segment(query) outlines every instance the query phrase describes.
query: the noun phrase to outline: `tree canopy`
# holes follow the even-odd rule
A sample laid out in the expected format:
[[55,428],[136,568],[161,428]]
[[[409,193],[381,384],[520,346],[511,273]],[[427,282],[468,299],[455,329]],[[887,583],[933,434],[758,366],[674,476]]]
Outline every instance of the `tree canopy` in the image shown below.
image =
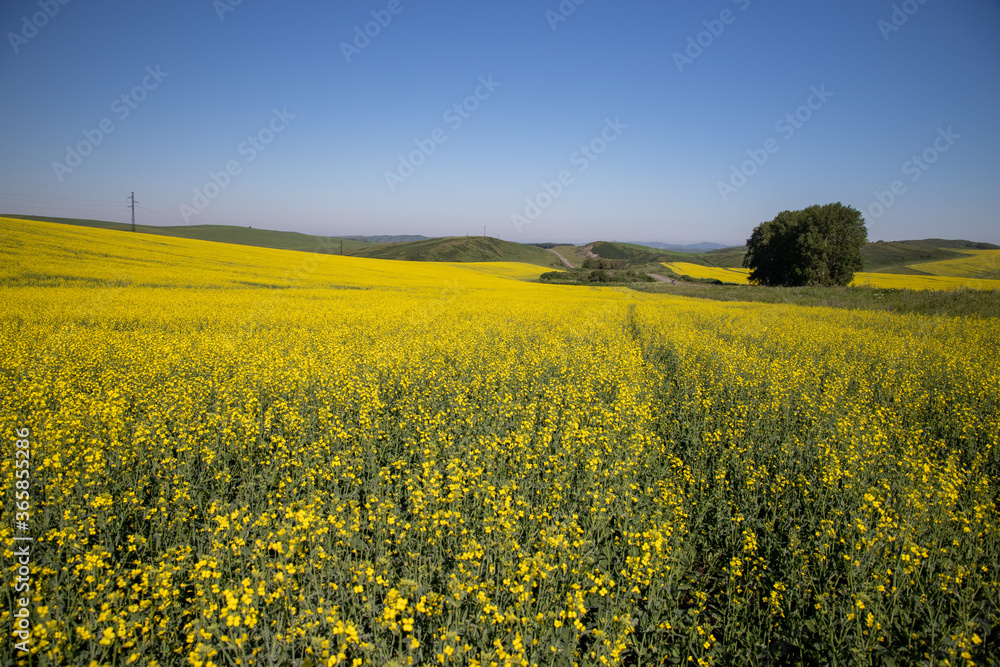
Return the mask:
[[743,266],[750,269],[750,282],[771,286],[792,286],[815,285],[825,286],[848,285],[853,279],[855,272],[862,269],[863,263],[861,252],[867,242],[867,232],[862,215],[858,210],[840,203],[833,203],[822,206],[816,205],[798,211],[782,211],[773,220],[759,224],[747,241],[748,250],[743,261]]

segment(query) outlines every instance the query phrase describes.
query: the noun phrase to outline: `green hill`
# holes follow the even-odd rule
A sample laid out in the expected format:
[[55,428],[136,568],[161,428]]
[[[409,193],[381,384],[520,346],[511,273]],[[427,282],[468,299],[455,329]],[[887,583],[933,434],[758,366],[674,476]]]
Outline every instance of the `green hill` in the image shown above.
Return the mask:
[[350,253],[355,256],[364,257],[413,261],[464,262],[493,262],[504,261],[529,263],[547,267],[563,266],[554,254],[536,246],[520,244],[489,237],[476,236],[474,237],[448,237],[396,244],[382,244]]
[[617,259],[627,261],[631,264],[657,264],[663,262],[688,262],[698,264],[706,264],[700,255],[679,251],[661,250],[638,244],[628,243],[599,241],[588,246],[592,253],[603,259]]
[[383,235],[361,236],[352,235],[339,237],[349,240],[361,241],[369,243],[399,243],[416,241],[429,239],[430,238],[422,235]]
[[[157,226],[136,224],[136,232],[140,233],[270,248],[330,254],[339,254],[341,250],[341,239],[337,237],[324,237],[294,232],[266,230],[224,225]],[[41,216],[6,215],[14,218],[125,231],[132,229],[130,224],[95,220]],[[354,240],[343,240],[343,251],[347,254],[376,244]]]
[[905,241],[901,243],[914,243],[939,248],[949,248],[971,250],[993,250],[1000,249],[1000,246],[989,243],[981,242],[975,242],[964,240],[950,240],[944,239],[933,238],[916,241]]
[[738,268],[742,267],[743,259],[747,249],[744,246],[717,249],[700,254],[699,257],[707,264],[711,266],[723,268]]
[[[919,269],[913,269],[908,266],[925,262],[959,258],[967,256],[956,249],[990,249],[993,245],[960,240],[928,239],[906,241],[886,242],[880,241],[868,244],[862,251],[864,262],[864,271],[871,272],[906,274],[923,274]],[[957,250],[944,249],[952,248]]]

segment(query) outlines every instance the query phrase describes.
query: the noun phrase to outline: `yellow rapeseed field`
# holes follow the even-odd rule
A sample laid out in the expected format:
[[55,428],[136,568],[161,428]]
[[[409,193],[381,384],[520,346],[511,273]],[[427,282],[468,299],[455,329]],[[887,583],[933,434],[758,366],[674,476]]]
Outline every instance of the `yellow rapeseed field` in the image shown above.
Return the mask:
[[996,280],[1000,279],[1000,250],[957,250],[969,256],[960,258],[912,265],[913,268],[938,276],[952,276],[979,279]]
[[[892,289],[933,290],[979,289],[984,290],[1000,290],[1000,280],[968,278],[955,276],[920,275],[893,274],[858,272],[852,284],[853,286]],[[914,265],[920,267],[923,265]]]
[[666,267],[676,274],[702,279],[718,280],[727,283],[748,284],[749,269],[737,268],[711,267],[685,262],[663,263]]
[[[916,264],[910,267],[933,275],[915,275],[857,272],[851,286],[891,289],[933,290],[977,289],[990,290],[1000,290],[1000,255],[1000,251],[968,251],[971,257],[930,263]],[[676,274],[702,279],[718,280],[726,283],[749,284],[749,269],[737,268],[711,267],[685,262],[663,263],[669,269]]]
[[[885,664],[970,665],[995,663],[1000,607],[1000,542],[997,531],[1000,464],[1000,333],[996,321],[698,300],[611,288],[563,287],[522,281],[547,269],[522,265],[421,264],[294,253],[0,219],[2,360],[1,425],[8,447],[0,465],[5,520],[0,526],[5,578],[0,604],[3,655],[21,665],[320,665]],[[14,522],[18,428],[30,431],[30,511],[26,529]],[[15,591],[17,536],[32,536],[29,593]],[[15,611],[30,609],[30,655],[18,652]]]

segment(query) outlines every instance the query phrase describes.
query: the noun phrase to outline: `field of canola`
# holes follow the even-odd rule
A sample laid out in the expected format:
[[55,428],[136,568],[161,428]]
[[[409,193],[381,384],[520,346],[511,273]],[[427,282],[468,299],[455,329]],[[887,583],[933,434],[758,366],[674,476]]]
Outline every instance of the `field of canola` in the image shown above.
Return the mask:
[[926,262],[912,266],[924,272],[939,276],[953,276],[980,279],[995,280],[1000,279],[1000,250],[961,250],[967,257],[933,262]]
[[[932,275],[857,272],[851,286],[889,289],[932,290],[950,290],[967,289],[1000,290],[1000,251],[990,250],[963,251],[969,257],[910,265],[911,268],[926,272]],[[749,269],[738,268],[711,267],[685,262],[663,263],[669,269],[676,274],[702,279],[718,280],[724,283],[749,284]]]
[[[995,665],[1000,623],[1000,542],[997,531],[1000,466],[1000,330],[996,322],[763,304],[710,302],[610,288],[562,287],[518,281],[546,269],[517,265],[434,265],[309,255],[0,219],[1,426],[7,451],[0,464],[5,519],[0,528],[5,578],[0,603],[3,656],[23,665],[399,665],[802,664]],[[31,657],[14,650],[14,432],[31,430]]]

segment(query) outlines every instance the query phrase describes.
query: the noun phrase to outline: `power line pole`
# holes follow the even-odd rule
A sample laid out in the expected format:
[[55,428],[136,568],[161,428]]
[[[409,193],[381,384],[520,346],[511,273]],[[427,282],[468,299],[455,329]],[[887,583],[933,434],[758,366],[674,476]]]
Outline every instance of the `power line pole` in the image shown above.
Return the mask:
[[131,231],[134,232],[136,231],[135,224],[135,204],[136,204],[134,196],[134,191],[133,191],[130,198],[131,200]]

